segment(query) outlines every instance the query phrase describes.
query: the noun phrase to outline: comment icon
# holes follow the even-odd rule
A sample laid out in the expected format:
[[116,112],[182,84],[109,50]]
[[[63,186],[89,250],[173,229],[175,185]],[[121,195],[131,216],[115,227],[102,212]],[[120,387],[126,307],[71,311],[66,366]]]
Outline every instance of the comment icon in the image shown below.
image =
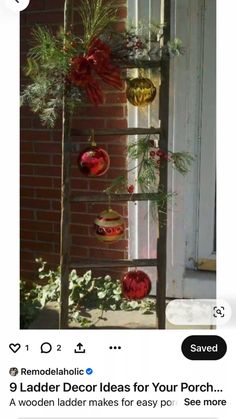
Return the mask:
[[42,343],[40,349],[42,354],[43,353],[47,354],[50,353],[52,350],[52,346],[49,342],[46,342]]

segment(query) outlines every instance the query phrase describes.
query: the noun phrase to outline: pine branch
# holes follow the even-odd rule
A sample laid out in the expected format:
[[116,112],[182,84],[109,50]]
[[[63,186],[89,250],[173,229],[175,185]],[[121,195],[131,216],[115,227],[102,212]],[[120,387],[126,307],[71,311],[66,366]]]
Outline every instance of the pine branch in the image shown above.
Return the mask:
[[115,5],[110,2],[106,2],[103,0],[97,0],[91,1],[87,0],[83,0],[79,10],[83,25],[84,29],[84,38],[83,40],[85,48],[87,48],[94,38],[98,38],[108,27],[117,21],[117,9]]
[[138,169],[137,177],[135,180],[139,188],[142,193],[151,193],[153,192],[158,194],[156,200],[151,203],[151,210],[152,216],[156,221],[160,213],[165,214],[167,201],[171,199],[176,193],[166,193],[159,184],[159,175],[161,167],[165,164],[171,163],[174,169],[175,169],[184,176],[189,170],[191,164],[194,160],[194,158],[189,152],[178,152],[174,153],[170,151],[166,152],[158,148],[153,149],[153,143],[151,140],[151,136],[150,134],[145,137],[141,138],[137,141],[131,143],[128,147],[128,156],[130,160],[137,160],[137,165],[128,170],[126,176],[121,176],[114,179],[111,184],[106,190],[107,193],[116,193],[128,192],[133,193],[134,185],[127,186],[128,172]]
[[186,152],[174,152],[176,153],[170,152],[171,159],[173,168],[177,170],[180,174],[185,175],[188,173],[191,165],[195,159],[190,153]]

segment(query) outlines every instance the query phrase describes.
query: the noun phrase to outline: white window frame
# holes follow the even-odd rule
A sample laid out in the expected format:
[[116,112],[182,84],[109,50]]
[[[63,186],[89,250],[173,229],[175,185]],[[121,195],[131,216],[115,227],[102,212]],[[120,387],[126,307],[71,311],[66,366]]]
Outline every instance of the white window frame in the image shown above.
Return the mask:
[[[134,259],[145,258],[156,258],[157,239],[159,234],[158,225],[154,223],[152,217],[150,209],[151,202],[144,202],[129,203],[129,257]],[[163,23],[164,16],[163,9],[164,0],[128,0],[128,21],[137,24],[141,21],[146,22],[154,21],[158,23]],[[145,108],[138,108],[131,105],[128,106],[128,122],[130,127],[151,127],[149,126],[159,127],[159,94],[157,93],[155,100],[152,105]],[[157,269],[154,267],[145,267],[145,271],[150,276],[152,283],[151,295],[156,295],[156,283]],[[160,81],[159,74],[159,69],[151,74],[154,75],[154,82],[157,88]],[[133,183],[133,177],[137,177],[137,173],[132,172],[128,182]],[[137,162],[129,162],[129,168],[136,166]],[[132,75],[138,76],[138,70],[132,70]],[[129,138],[130,142],[134,141],[134,135]]]
[[[214,46],[215,14],[215,0],[172,0],[171,35],[172,39],[176,36],[182,40],[186,50],[184,55],[171,61],[170,68],[169,148],[174,151],[188,151],[197,157],[188,175],[184,177],[170,169],[168,179],[168,191],[175,191],[177,195],[170,204],[168,209],[167,252],[167,296],[177,298],[215,298],[216,292],[215,272],[201,272],[196,269],[201,267],[202,260],[215,260],[213,247],[215,187],[215,50]],[[143,217],[148,213],[149,203],[129,203],[130,257],[137,258],[156,257],[156,241],[158,234],[158,227],[152,223],[151,216]],[[148,1],[150,9],[145,8],[146,0],[128,0],[130,16],[135,17],[136,21],[145,17],[151,16],[158,20],[157,9],[161,10],[160,1]],[[146,126],[157,125],[154,105],[145,120],[139,110],[129,107],[129,120],[130,126],[143,126],[146,120]],[[151,267],[148,271],[154,281],[156,277],[156,269]],[[155,5],[155,12],[150,12]]]

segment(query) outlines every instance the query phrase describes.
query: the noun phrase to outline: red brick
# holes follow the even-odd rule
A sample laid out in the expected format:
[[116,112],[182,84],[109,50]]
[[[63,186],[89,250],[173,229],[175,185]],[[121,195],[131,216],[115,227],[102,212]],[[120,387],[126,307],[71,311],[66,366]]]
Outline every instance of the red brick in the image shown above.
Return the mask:
[[76,179],[72,179],[71,184],[72,192],[74,189],[74,192],[78,191],[87,190],[88,188],[89,182],[88,184],[88,179],[81,180],[83,179],[79,178],[74,178]]
[[115,92],[113,93],[106,93],[105,100],[106,104],[111,103],[111,104],[113,103],[126,104],[127,102],[126,94],[123,92]]
[[52,179],[53,181],[53,187],[59,190],[61,187],[61,179],[59,178],[54,178]]
[[25,46],[25,41],[27,42],[31,35],[32,31],[33,30],[29,27],[22,27],[21,25],[20,32],[20,39],[22,47],[23,48],[21,49],[26,48],[26,52],[28,49],[26,45]]
[[27,209],[21,209],[20,211],[20,215],[21,219],[34,219],[34,211]]
[[[124,173],[124,169],[125,169],[127,164],[127,160],[125,156],[110,156],[111,168],[119,168],[123,170],[123,175]],[[108,172],[109,177],[112,175]]]
[[21,153],[20,160],[21,164],[26,164],[43,165],[49,165],[50,163],[50,155],[34,153]]
[[38,211],[37,210],[36,215],[37,220],[40,220],[57,222],[59,223],[60,219],[60,214],[59,212],[51,211]]
[[86,213],[88,208],[88,204],[85,202],[82,202],[78,203],[72,203],[71,206],[71,213]]
[[72,213],[71,216],[71,222],[74,223],[82,224],[87,225],[92,225],[94,221],[94,215],[92,214],[85,214],[79,213],[81,214],[76,213]]
[[25,197],[21,198],[21,207],[24,208],[32,208],[37,209],[35,208],[46,209],[50,209],[50,201],[46,200],[33,199],[25,198],[24,198]]
[[20,150],[22,154],[24,152],[26,153],[33,152],[33,144],[31,143],[26,142],[22,142],[20,146]]
[[22,247],[24,247],[24,249],[28,249],[40,252],[40,251],[49,252],[53,250],[53,246],[51,243],[47,243],[36,241],[38,242],[30,241],[22,241],[21,244]]
[[89,190],[91,191],[98,192],[102,192],[107,188],[109,187],[111,182],[106,180],[105,181],[102,179],[94,179],[89,181]]
[[59,26],[63,20],[63,11],[59,12],[55,11],[52,13],[50,13],[46,11],[45,12],[39,11],[41,12],[29,13],[28,14],[26,18],[27,22],[27,23],[34,24],[39,24],[37,25],[43,24],[47,24],[58,23]]
[[75,163],[74,161],[72,166],[71,173],[71,177],[72,179],[76,179],[78,180],[78,184],[79,184],[81,179],[83,185],[83,182],[87,179],[89,178],[86,176],[81,175],[81,173],[78,168],[77,163],[77,161],[75,165],[74,163]]
[[26,259],[31,259],[32,257],[32,252],[28,250],[22,250],[21,248],[20,252],[20,256]]
[[41,188],[45,187],[47,188],[52,186],[52,179],[47,177],[34,177],[22,176],[21,179],[21,184],[24,186],[33,186]]
[[118,119],[114,120],[108,119],[106,121],[106,128],[127,128],[127,120],[125,119]]
[[33,198],[34,196],[34,189],[32,188],[21,187],[20,191],[22,199],[24,197],[29,197]]
[[51,252],[50,253],[41,251],[39,255],[36,257],[41,257],[43,260],[47,262],[47,267],[53,267],[51,268],[55,269],[59,266],[60,260],[59,255],[55,253]]
[[36,197],[41,198],[56,199],[60,199],[60,190],[52,189],[37,189],[36,192]]
[[59,200],[52,201],[51,204],[51,209],[55,211],[61,211],[61,200],[57,199]]
[[53,232],[58,233],[60,233],[61,228],[60,230],[60,224],[58,223],[54,223],[52,224]]
[[[32,123],[31,118],[21,118],[20,124],[20,128],[21,130],[24,129],[31,129],[32,127]],[[23,141],[22,136],[21,137],[21,141]]]
[[[30,11],[35,10],[41,10],[45,8],[45,2],[47,2],[47,0],[31,0],[29,5],[27,9],[24,9],[26,10],[22,12],[28,14],[29,14]],[[55,0],[54,0],[55,2],[56,4],[57,2]]]
[[75,223],[77,224],[71,224],[71,228],[70,230],[72,235],[88,236],[89,232],[89,230],[88,226],[82,225]]
[[54,154],[56,155],[52,155],[52,165],[58,166],[61,167],[61,165],[62,159],[61,154]]
[[108,151],[110,156],[113,155],[119,156],[123,156],[125,152],[125,156],[127,156],[127,147],[124,140],[124,142],[123,143],[113,144],[112,143],[108,145]]
[[28,278],[28,274],[31,273],[31,276],[34,272],[35,278],[36,281],[37,277],[37,267],[35,262],[34,261],[35,258],[31,255],[32,256],[32,260],[23,259],[23,255],[22,257],[23,261],[22,259],[20,264],[21,270],[21,278],[24,280]]
[[43,153],[47,153],[60,154],[61,152],[61,145],[56,143],[48,143],[42,142],[44,143],[35,143],[34,145],[34,149],[36,152]]
[[89,257],[99,259],[97,258],[106,259],[112,259],[113,261],[116,259],[123,259],[124,255],[124,252],[122,251],[117,250],[117,251],[110,249],[100,249],[99,247],[95,249],[90,249],[89,253]]
[[[25,230],[21,232],[21,239],[30,240],[36,240],[37,236],[37,233],[34,231],[25,231]],[[28,255],[27,256],[28,258]]]
[[87,118],[88,117],[96,117],[94,118],[100,117],[104,117],[104,118],[108,117],[112,118],[119,117],[123,117],[124,115],[124,110],[122,106],[114,106],[110,107],[106,106],[103,106],[99,107],[85,107],[80,109],[80,117],[82,116]]
[[29,165],[27,166],[25,165],[24,167],[21,163],[20,170],[20,174],[21,176],[28,175],[33,175],[34,173],[34,165],[30,166]]
[[119,32],[124,32],[126,30],[126,26],[127,26],[125,21],[123,22],[119,22],[114,25],[114,31]]
[[39,141],[47,141],[47,142],[51,140],[51,132],[46,130],[22,130],[21,133],[21,140],[24,141],[34,141],[32,142]]
[[121,19],[126,19],[127,15],[127,8],[125,7],[121,7],[120,9],[119,7],[118,13],[118,17]]
[[37,239],[42,242],[58,242],[60,239],[60,234],[56,233],[39,232],[37,234]]
[[87,258],[89,253],[87,248],[86,247],[76,246],[72,246],[71,249],[71,255],[76,259],[74,260],[78,260],[82,257],[86,258],[86,256]]
[[75,128],[82,129],[104,129],[105,127],[105,122],[103,118],[101,119],[97,119],[87,118],[89,119],[84,119],[82,120],[74,119],[72,128],[77,129]]
[[[20,117],[23,118],[27,118],[25,117],[32,118],[33,115],[35,115],[32,111],[30,107],[26,106],[22,106],[20,109]],[[26,80],[27,82],[27,79]]]
[[61,169],[60,167],[44,166],[35,166],[35,175],[44,176],[56,177],[60,177],[61,175]]
[[120,168],[121,169],[115,168],[110,168],[109,173],[110,182],[113,178],[114,179],[119,176],[126,176],[126,173],[124,169]]
[[127,242],[123,240],[109,245],[105,243],[98,241],[96,237],[92,235],[90,237],[86,237],[74,236],[72,238],[72,245],[77,245],[84,246],[90,249],[98,248],[102,250],[103,249],[107,251],[108,249],[114,251],[116,251],[125,250],[127,246]]
[[23,220],[21,223],[21,228],[26,230],[33,231],[53,231],[53,225],[50,223],[36,221],[28,220],[29,221]]
[[[88,211],[89,209],[89,213],[96,215],[103,211],[107,208],[108,204],[108,202],[106,203],[93,203],[88,204],[89,206]],[[122,209],[124,205],[124,204],[119,203],[121,204],[112,203],[112,209],[120,213],[121,213]]]

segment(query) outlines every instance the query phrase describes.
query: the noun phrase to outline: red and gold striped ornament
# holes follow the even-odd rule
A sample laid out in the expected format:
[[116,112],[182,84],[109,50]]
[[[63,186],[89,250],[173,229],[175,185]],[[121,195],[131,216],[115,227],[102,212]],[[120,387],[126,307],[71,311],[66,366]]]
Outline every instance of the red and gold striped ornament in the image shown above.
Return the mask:
[[124,237],[125,231],[125,223],[123,217],[117,212],[110,208],[102,212],[97,216],[94,222],[95,237],[99,240],[106,243],[113,243],[120,240]]
[[123,296],[128,299],[135,299],[133,300],[141,299],[145,298],[150,293],[151,289],[151,281],[148,275],[144,272],[140,270],[134,270],[126,273],[123,277],[121,283],[122,281],[122,286]]

